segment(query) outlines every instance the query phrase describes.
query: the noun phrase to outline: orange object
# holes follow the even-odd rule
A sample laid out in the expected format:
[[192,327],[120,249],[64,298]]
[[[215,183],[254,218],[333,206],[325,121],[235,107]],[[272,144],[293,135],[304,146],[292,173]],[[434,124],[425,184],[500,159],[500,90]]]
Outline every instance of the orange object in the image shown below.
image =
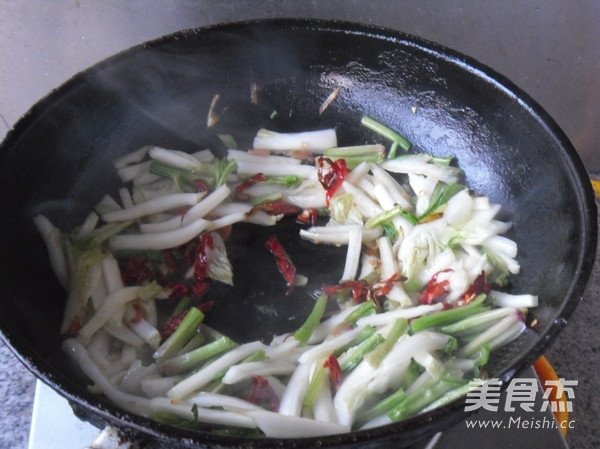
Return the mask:
[[596,197],[599,197],[600,199],[600,180],[592,179],[591,178],[591,182],[596,195]]
[[559,425],[562,434],[566,435],[568,431],[570,414],[567,408],[567,399],[565,395],[559,392],[559,387],[551,385],[546,386],[545,384],[547,380],[558,381],[560,379],[556,371],[550,362],[545,356],[542,356],[534,362],[533,366],[545,390],[550,388],[550,393],[547,400],[551,403],[563,403],[558,405],[558,410],[553,412]]

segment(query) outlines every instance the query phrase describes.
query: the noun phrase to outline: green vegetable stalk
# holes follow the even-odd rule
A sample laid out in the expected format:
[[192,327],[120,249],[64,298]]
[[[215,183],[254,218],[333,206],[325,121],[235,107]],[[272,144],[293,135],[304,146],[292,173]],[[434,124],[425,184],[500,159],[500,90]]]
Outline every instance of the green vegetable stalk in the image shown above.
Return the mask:
[[312,311],[304,323],[293,335],[302,347],[307,344],[315,328],[320,322],[324,314],[328,300],[328,295],[321,295],[316,302]]
[[348,350],[346,354],[344,354],[339,358],[343,358],[342,364],[340,362],[340,367],[343,372],[349,371],[353,369],[362,361],[364,357],[384,342],[384,338],[378,333],[373,333],[372,335],[356,346]]
[[[361,120],[361,124],[391,141],[392,141],[392,144],[396,144],[396,146],[400,146],[403,150],[407,151],[411,148],[412,144],[404,137],[398,133],[372,118],[368,116],[363,116]],[[392,156],[388,156],[388,158],[395,156],[395,154]]]
[[177,353],[194,337],[197,328],[204,319],[204,314],[198,309],[194,307],[191,307],[186,315],[175,331],[165,341],[156,351],[153,356],[157,360],[165,359]]
[[422,316],[412,321],[410,327],[411,332],[415,333],[434,327],[438,327],[461,320],[470,316],[487,311],[490,308],[482,305],[487,296],[483,294],[475,298],[472,302],[467,305]]
[[410,393],[393,408],[387,412],[388,417],[393,421],[399,421],[417,413],[434,402],[441,399],[445,394],[454,389],[464,387],[469,381],[456,378],[452,373],[445,373],[441,379],[432,379]]
[[197,366],[202,362],[214,356],[229,350],[237,346],[235,342],[229,338],[224,336],[187,353],[174,357],[168,360],[160,365],[161,370],[168,375],[173,375],[188,371]]
[[391,350],[396,343],[408,330],[408,321],[404,318],[399,318],[394,323],[390,331],[382,344],[377,347],[374,351],[367,355],[366,359],[372,366],[377,367],[385,357]]

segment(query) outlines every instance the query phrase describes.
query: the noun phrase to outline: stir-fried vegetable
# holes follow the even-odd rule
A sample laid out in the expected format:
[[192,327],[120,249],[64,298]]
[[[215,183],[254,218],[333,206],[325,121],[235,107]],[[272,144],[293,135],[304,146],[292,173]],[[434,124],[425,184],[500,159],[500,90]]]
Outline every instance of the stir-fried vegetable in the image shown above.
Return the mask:
[[[461,171],[448,159],[420,153],[396,155],[413,147],[405,137],[367,116],[361,123],[384,139],[383,143],[368,142],[354,147],[338,147],[335,129],[292,133],[258,130],[252,153],[231,148],[222,160],[205,150],[192,154],[156,147],[144,147],[115,161],[115,169],[125,184],[118,194],[121,204],[107,195],[79,228],[62,233],[43,215],[34,220],[47,246],[52,266],[68,294],[63,323],[64,347],[77,361],[98,390],[127,410],[171,424],[243,435],[249,432],[274,437],[298,437],[331,434],[380,425],[432,409],[467,393],[469,379],[483,374],[490,352],[518,337],[525,327],[523,315],[538,303],[535,295],[500,292],[508,276],[519,272],[516,243],[501,235],[510,227],[496,218],[500,207],[461,184]],[[240,221],[274,227],[285,215],[297,215],[299,236],[317,245],[342,245],[348,247],[342,272],[330,272],[331,283],[324,285],[303,325],[266,343],[257,341],[240,344],[206,325],[204,319],[216,305],[204,299],[213,284],[235,285],[234,269],[228,257],[228,236]],[[275,234],[264,242],[287,285],[287,293],[306,284]],[[171,316],[163,317],[157,311],[160,305],[171,304]],[[209,126],[217,121],[216,96],[209,115]],[[223,142],[236,146],[233,136],[221,135]]]

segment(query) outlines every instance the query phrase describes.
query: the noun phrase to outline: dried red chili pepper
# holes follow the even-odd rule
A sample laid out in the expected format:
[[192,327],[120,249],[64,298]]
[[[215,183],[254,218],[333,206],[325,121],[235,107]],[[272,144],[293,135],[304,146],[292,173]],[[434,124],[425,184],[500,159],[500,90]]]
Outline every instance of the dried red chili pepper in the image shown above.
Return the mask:
[[189,242],[181,249],[179,251],[181,252],[183,260],[185,260],[187,264],[186,268],[191,265],[192,267],[194,264],[198,249],[199,239],[194,239]]
[[209,289],[210,288],[210,284],[206,280],[204,281],[196,281],[193,286],[192,289],[192,295],[195,297],[200,297],[204,295]]
[[426,289],[421,295],[419,299],[419,303],[424,304],[430,305],[441,301],[447,297],[450,292],[449,287],[450,283],[449,280],[440,281],[438,282],[437,278],[439,274],[446,272],[452,271],[451,269],[447,269],[439,272],[434,275],[428,283]]
[[352,280],[354,281],[346,281],[340,284],[335,285],[325,286],[322,289],[323,293],[329,296],[335,296],[348,291],[352,291],[352,298],[354,303],[356,304],[364,302],[368,299],[369,291],[369,286],[367,282],[358,280],[358,281]]
[[459,304],[459,301],[455,302],[456,303],[451,303],[447,301],[445,301],[441,304],[443,304],[443,310],[447,310],[452,309],[456,307],[459,307],[463,304]]
[[207,250],[214,248],[214,241],[210,233],[202,233],[199,237],[199,241],[194,262],[194,270],[192,292],[195,297],[202,296],[209,288],[209,284],[207,279],[209,266]]
[[296,221],[301,224],[309,225],[314,226],[317,222],[319,214],[318,210],[314,208],[309,208],[304,210],[297,216]]
[[231,225],[227,226],[225,226],[221,227],[214,232],[216,232],[222,237],[224,241],[228,239],[233,229],[233,226]]
[[349,172],[346,163],[345,159],[338,159],[334,161],[325,157],[318,158],[318,179],[326,191],[326,197],[328,205],[335,193],[341,186],[344,180]]
[[376,297],[380,297],[387,296],[393,287],[395,283],[403,279],[403,277],[398,273],[396,273],[389,278],[382,280],[375,285],[373,289],[373,295]]
[[295,278],[296,268],[282,245],[276,236],[270,236],[266,242],[266,246],[276,259],[276,262],[280,272],[286,281],[289,288],[285,295],[290,294],[293,288]]
[[250,387],[251,394],[245,398],[247,401],[270,409],[273,411],[277,411],[279,409],[280,399],[266,378],[260,375],[252,376]]
[[281,214],[286,215],[292,215],[300,213],[303,210],[297,206],[291,204],[284,201],[273,201],[271,202],[258,205],[253,209],[258,209],[262,210],[267,213],[277,215]]
[[203,280],[206,278],[208,271],[208,264],[207,249],[214,249],[214,241],[210,233],[202,233],[199,237],[199,243],[197,248],[196,255],[194,263],[194,276],[198,279]]
[[210,312],[214,307],[214,301],[209,301],[205,302],[196,306],[201,312],[206,313]]
[[83,327],[80,319],[78,318],[74,318],[71,322],[66,332],[67,335],[73,335],[77,334],[82,327]]
[[183,217],[191,207],[192,206],[183,206],[181,207],[174,212],[178,215],[181,215],[183,220]]
[[342,382],[342,371],[337,358],[332,353],[324,363],[323,367],[329,369],[330,373],[330,377],[332,384],[332,389],[334,393]]
[[189,310],[185,310],[185,311],[178,315],[171,317],[164,323],[163,323],[159,329],[160,334],[163,340],[167,338],[172,335],[179,326],[187,314]]
[[482,271],[467,290],[462,294],[459,300],[462,305],[468,304],[480,294],[489,294],[491,290],[491,286],[487,279],[484,271]]
[[209,185],[203,180],[202,179],[198,179],[194,181],[194,183],[199,193],[204,192],[208,192],[211,190]]
[[173,254],[172,250],[164,250],[163,249],[162,254],[163,261],[166,267],[171,270],[176,270],[177,268],[177,263]]
[[167,288],[172,289],[168,299],[170,301],[176,301],[180,299],[185,296],[187,296],[191,293],[189,288],[186,284],[182,283],[172,283],[168,285],[167,284]]
[[180,226],[184,227],[183,226],[183,221],[187,212],[191,207],[189,206],[185,206],[180,208],[176,211],[176,214],[180,216]]
[[314,162],[314,157],[313,153],[309,150],[303,149],[299,150],[297,149],[288,153],[287,155],[293,158],[309,164],[313,164]]
[[266,176],[262,173],[258,173],[246,179],[240,184],[236,188],[235,193],[235,197],[241,200],[248,200],[249,196],[242,193],[250,187],[260,182],[264,182],[266,180]]
[[137,285],[144,282],[156,279],[157,275],[150,267],[146,258],[142,256],[129,258],[122,272],[122,280],[125,285]]
[[144,317],[143,308],[138,304],[134,304],[133,307],[135,311],[135,316],[128,321],[132,324],[134,324],[139,323]]

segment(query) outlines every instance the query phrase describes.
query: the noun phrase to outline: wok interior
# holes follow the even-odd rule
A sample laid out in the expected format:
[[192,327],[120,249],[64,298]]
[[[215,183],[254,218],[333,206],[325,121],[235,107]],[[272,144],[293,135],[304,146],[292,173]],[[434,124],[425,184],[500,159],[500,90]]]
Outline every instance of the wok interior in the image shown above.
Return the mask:
[[[542,303],[529,316],[540,323],[515,343],[491,358],[490,374],[509,376],[532,361],[558,326],[554,321],[572,309],[581,290],[582,265],[592,263],[589,242],[592,228],[575,154],[557,129],[505,87],[458,57],[402,39],[383,39],[362,31],[347,32],[319,25],[302,27],[286,26],[277,22],[182,33],[118,55],[77,76],[37,105],[18,125],[3,145],[0,169],[2,255],[6,264],[0,276],[0,319],[3,333],[33,370],[68,394],[79,395],[94,402],[60,350],[59,328],[65,295],[51,273],[43,243],[32,226],[32,216],[41,211],[64,230],[80,223],[103,194],[114,192],[119,184],[110,161],[145,144],[187,151],[209,147],[218,153],[224,150],[216,134],[231,133],[244,148],[261,126],[283,132],[336,127],[340,145],[375,142],[382,140],[359,126],[361,115],[368,114],[407,136],[417,151],[456,156],[470,187],[503,205],[502,217],[514,223],[509,235],[518,242],[522,274],[513,278],[511,291],[539,294]],[[311,308],[310,290],[337,279],[343,267],[343,248],[318,248],[297,238],[297,225],[289,223],[274,230],[242,226],[234,241],[235,290],[215,292],[219,301],[209,322],[234,338],[252,340],[295,329]],[[307,275],[311,283],[288,298],[273,261],[258,242],[275,232],[284,240],[301,273]],[[210,100],[219,93],[222,118],[212,129],[205,128]],[[341,88],[338,98],[320,115],[319,106],[335,88]],[[257,105],[250,100],[253,88],[257,94]]]

